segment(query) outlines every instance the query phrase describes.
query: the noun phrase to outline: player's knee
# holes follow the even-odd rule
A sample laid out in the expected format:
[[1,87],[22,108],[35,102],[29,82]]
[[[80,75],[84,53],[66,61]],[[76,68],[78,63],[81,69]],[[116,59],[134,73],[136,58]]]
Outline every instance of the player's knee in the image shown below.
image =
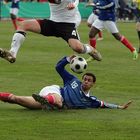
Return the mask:
[[90,31],[89,33],[89,37],[90,39],[95,37],[96,36],[94,32]]
[[113,33],[112,35],[114,36],[116,40],[120,41],[122,37],[119,33]]
[[59,101],[57,104],[59,108],[60,106],[60,109],[63,105],[62,101]]
[[92,38],[93,36],[91,30],[89,33],[89,38]]
[[91,25],[91,24],[87,22],[87,25],[90,29]]
[[12,20],[16,19],[16,15],[12,14],[10,15]]
[[91,27],[89,34],[89,38],[94,38],[96,35],[97,34],[101,31],[95,28],[96,27]]

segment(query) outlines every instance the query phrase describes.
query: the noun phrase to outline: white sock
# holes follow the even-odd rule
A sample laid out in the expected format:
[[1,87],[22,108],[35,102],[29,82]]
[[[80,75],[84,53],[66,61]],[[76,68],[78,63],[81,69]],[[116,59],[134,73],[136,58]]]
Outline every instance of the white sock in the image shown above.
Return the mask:
[[25,40],[25,36],[23,34],[19,33],[15,33],[13,36],[12,43],[11,42],[11,47],[10,51],[12,55],[16,58],[17,53],[19,49],[21,46],[21,45],[24,41]]
[[84,50],[82,53],[91,53],[93,49],[89,44],[83,44]]

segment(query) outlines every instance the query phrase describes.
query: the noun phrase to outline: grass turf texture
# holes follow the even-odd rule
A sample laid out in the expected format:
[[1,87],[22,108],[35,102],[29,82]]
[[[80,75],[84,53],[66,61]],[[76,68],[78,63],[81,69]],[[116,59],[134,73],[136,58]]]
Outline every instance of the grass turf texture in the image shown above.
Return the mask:
[[[0,102],[0,139],[3,140],[78,140],[133,140],[139,140],[140,138],[139,131],[140,133],[140,111],[139,107],[140,103],[140,85],[139,87],[140,79],[140,64],[139,60],[135,61],[132,60],[132,54],[121,43],[116,41],[107,31],[103,32],[104,41],[97,42],[98,49],[101,53],[103,57],[103,62],[93,62],[89,63],[87,71],[96,73],[97,79],[96,87],[92,90],[94,95],[100,99],[109,102],[123,104],[129,100],[133,100],[132,105],[126,110],[95,109],[81,110],[44,111],[38,110],[29,110],[17,105],[13,105],[6,103]],[[52,37],[47,38],[33,33],[28,33],[26,40],[18,53],[16,63],[12,64],[0,59],[0,91],[8,91],[20,95],[27,95],[29,96],[33,93],[37,93],[43,87],[47,85],[54,84],[62,85],[62,81],[56,72],[54,67],[57,61],[63,56],[72,54],[73,52],[63,40]],[[0,47],[9,48],[12,36],[14,31],[11,23],[7,21],[8,22],[0,22],[1,31],[0,42]],[[138,40],[135,28],[135,23],[117,23],[121,33],[125,35],[134,45],[136,48],[138,45]],[[83,42],[88,43],[88,32],[89,30],[84,21],[79,28],[79,33]],[[88,55],[82,55],[87,59]],[[80,78],[82,75],[76,75]]]

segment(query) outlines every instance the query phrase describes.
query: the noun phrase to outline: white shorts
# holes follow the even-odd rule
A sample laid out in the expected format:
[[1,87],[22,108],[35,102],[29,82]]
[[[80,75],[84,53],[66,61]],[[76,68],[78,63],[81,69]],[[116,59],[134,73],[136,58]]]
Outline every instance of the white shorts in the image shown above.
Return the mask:
[[42,97],[46,96],[51,93],[55,93],[61,96],[62,98],[60,90],[60,86],[56,85],[50,85],[52,86],[47,86],[41,89],[41,91],[39,93],[40,96]]
[[93,13],[91,13],[87,20],[87,24],[88,23],[92,25],[94,21],[99,17]]
[[17,16],[18,14],[19,9],[17,8],[10,8],[10,14],[13,14]]
[[115,22],[111,21],[104,21],[97,19],[96,19],[94,23],[91,25],[93,26],[101,31],[105,28],[106,29],[110,32],[113,33],[118,33],[119,32]]

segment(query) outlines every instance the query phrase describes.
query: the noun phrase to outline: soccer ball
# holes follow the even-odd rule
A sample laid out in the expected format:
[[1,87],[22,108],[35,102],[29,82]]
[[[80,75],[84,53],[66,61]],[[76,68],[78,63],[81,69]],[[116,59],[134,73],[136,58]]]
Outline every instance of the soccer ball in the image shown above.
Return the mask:
[[80,56],[77,56],[73,58],[70,62],[70,67],[72,71],[76,73],[80,73],[84,72],[87,67],[87,63],[85,59],[84,58]]

